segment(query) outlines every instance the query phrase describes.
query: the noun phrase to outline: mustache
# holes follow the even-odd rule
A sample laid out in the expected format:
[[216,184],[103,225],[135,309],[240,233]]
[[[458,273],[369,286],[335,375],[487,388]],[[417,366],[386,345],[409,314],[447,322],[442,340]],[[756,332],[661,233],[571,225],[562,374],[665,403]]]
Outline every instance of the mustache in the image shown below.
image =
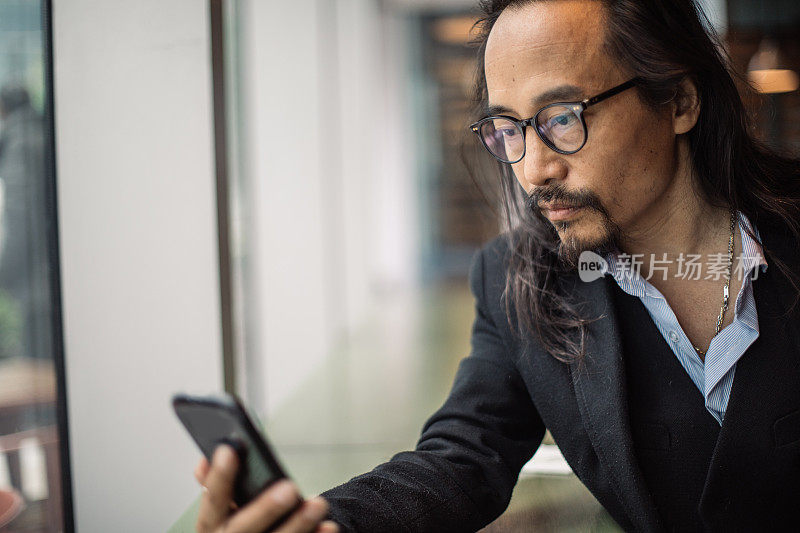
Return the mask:
[[581,193],[571,193],[560,186],[556,186],[545,189],[535,189],[530,193],[526,193],[524,202],[527,209],[534,213],[540,213],[541,209],[540,205],[544,203],[553,203],[562,204],[579,207],[591,207],[596,209],[601,207],[598,199],[594,194],[585,192]]

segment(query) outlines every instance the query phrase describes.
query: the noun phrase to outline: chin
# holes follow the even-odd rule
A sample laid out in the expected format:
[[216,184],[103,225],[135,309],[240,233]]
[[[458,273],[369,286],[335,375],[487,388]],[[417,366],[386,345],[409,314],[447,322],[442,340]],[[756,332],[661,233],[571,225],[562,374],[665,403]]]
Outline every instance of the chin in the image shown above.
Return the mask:
[[583,251],[590,250],[595,252],[602,256],[617,248],[618,234],[614,225],[610,224],[604,224],[590,228],[581,228],[582,225],[569,221],[558,221],[553,223],[558,232],[560,239],[558,250],[559,263],[570,269],[577,269],[579,256]]

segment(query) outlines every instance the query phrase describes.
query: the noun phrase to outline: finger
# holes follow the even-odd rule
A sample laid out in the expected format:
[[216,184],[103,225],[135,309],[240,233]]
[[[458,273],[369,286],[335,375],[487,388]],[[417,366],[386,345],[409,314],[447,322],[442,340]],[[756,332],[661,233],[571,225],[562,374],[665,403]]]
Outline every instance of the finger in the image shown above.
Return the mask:
[[233,491],[233,487],[238,466],[238,458],[232,448],[227,445],[220,445],[215,450],[209,470],[205,480],[205,488],[202,497],[197,522],[197,530],[203,533],[212,531],[225,521],[230,511],[230,507]]
[[297,511],[295,511],[292,515],[282,526],[275,530],[275,533],[313,533],[319,524],[327,515],[329,506],[326,500],[320,497],[315,497],[305,502]]
[[330,520],[326,520],[317,526],[313,533],[340,533],[339,525]]
[[194,475],[199,484],[203,486],[205,485],[204,481],[209,471],[210,465],[208,461],[205,457],[202,457],[195,468]]
[[284,479],[275,483],[232,516],[226,530],[238,533],[259,533],[273,524],[280,518],[292,510],[300,501],[300,495],[294,484],[290,480]]

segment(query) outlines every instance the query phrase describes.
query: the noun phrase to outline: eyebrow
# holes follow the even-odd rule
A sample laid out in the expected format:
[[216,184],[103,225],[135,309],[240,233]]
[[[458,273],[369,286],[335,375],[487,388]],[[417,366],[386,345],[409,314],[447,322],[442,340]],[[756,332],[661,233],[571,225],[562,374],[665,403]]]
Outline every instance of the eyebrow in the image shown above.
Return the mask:
[[[532,106],[536,108],[546,103],[550,103],[563,100],[582,100],[584,92],[582,88],[572,85],[561,85],[548,90],[531,99]],[[501,105],[489,105],[486,109],[487,115],[508,114],[516,114],[511,108]]]

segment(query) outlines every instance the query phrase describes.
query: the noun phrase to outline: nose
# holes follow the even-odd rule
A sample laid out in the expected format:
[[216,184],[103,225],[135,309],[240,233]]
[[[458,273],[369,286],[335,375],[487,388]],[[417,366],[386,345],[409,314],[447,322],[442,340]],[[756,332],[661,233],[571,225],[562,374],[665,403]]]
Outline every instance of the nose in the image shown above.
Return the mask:
[[520,162],[522,175],[521,182],[527,184],[526,191],[549,183],[553,180],[561,180],[566,177],[567,167],[562,155],[549,148],[536,133],[534,125],[529,125],[526,129],[525,141],[526,145],[524,158]]

